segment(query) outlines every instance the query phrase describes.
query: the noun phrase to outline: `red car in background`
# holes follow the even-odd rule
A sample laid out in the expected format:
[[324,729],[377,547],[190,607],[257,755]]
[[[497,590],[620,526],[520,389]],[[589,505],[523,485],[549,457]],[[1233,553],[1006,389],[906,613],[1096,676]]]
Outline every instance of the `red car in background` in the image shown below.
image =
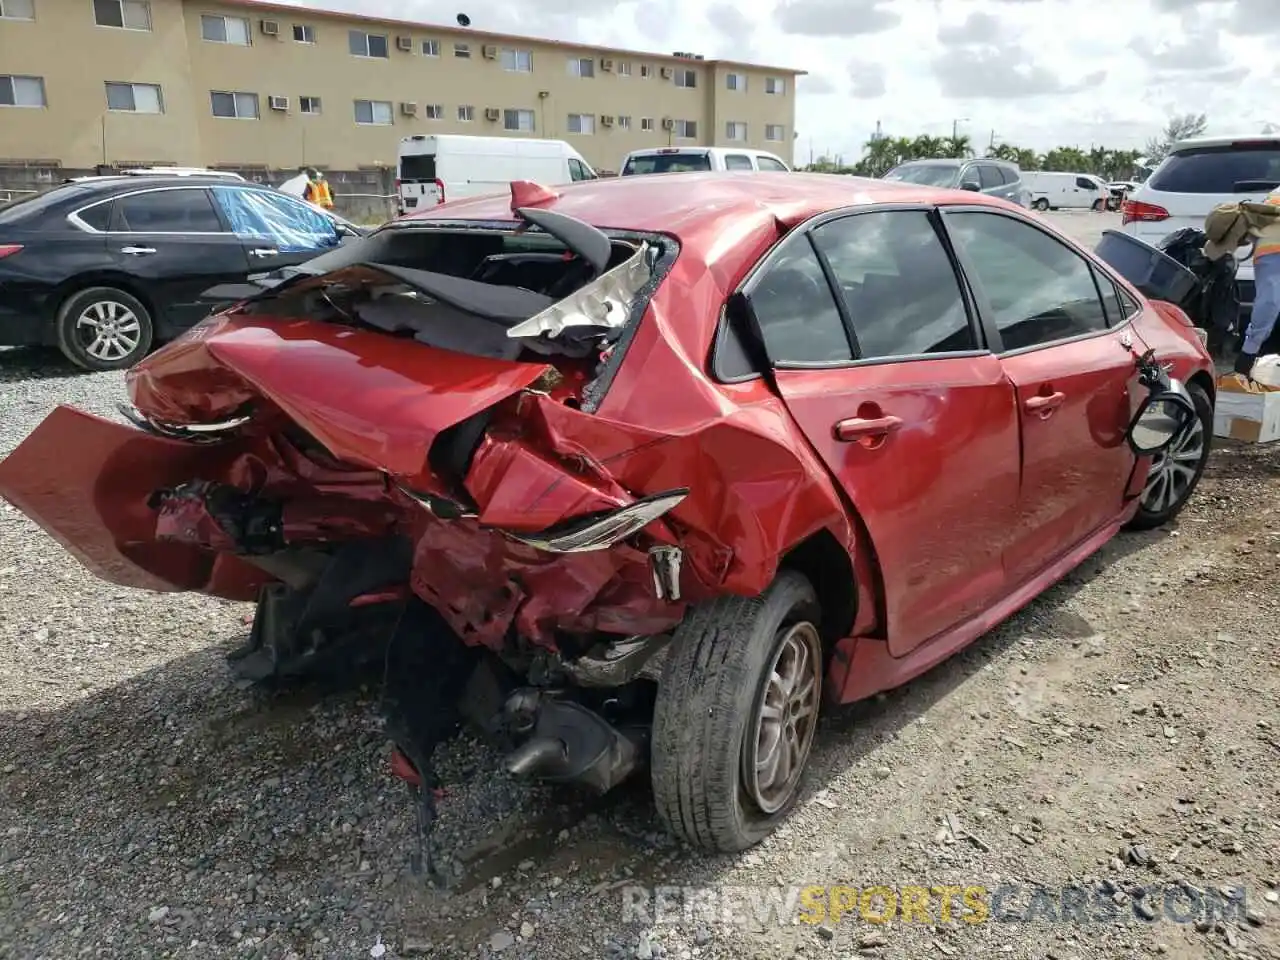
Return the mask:
[[303,672],[333,651],[385,650],[394,766],[420,789],[430,814],[430,749],[465,716],[477,720],[507,746],[511,771],[603,789],[648,766],[659,813],[677,836],[707,849],[740,850],[765,837],[794,805],[822,703],[848,703],[899,685],[950,656],[1049,587],[1125,526],[1152,527],[1172,519],[1191,496],[1209,454],[1214,390],[1211,363],[1185,313],[1147,301],[1125,279],[1031,213],[973,193],[826,175],[696,173],[597,181],[552,190],[519,182],[507,196],[456,201],[401,219],[314,261],[221,295],[238,302],[129,371],[130,427],[60,407],[0,465],[0,491],[105,580],[149,590],[192,591],[259,603],[251,641],[236,657],[241,673],[260,678]]

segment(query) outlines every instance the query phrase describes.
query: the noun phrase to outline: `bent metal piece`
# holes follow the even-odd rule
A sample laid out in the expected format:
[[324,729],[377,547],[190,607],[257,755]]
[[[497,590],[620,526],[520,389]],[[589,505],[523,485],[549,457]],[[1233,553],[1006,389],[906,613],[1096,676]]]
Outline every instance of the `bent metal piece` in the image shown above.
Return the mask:
[[147,417],[131,404],[119,403],[116,408],[123,416],[140,429],[170,438],[189,440],[193,442],[218,442],[225,438],[220,435],[229,433],[251,421],[251,416],[240,416],[209,424],[172,424]]

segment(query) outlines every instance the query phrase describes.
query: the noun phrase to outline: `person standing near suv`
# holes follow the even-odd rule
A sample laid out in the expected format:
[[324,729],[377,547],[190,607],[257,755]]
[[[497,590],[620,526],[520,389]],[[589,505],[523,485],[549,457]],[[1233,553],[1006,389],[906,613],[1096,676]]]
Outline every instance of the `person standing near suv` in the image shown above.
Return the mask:
[[[1243,344],[1234,364],[1234,372],[1249,378],[1258,354],[1274,330],[1280,310],[1280,217],[1259,230],[1253,258],[1255,294],[1250,320],[1246,330]],[[1280,186],[1268,193],[1264,203],[1280,206]]]

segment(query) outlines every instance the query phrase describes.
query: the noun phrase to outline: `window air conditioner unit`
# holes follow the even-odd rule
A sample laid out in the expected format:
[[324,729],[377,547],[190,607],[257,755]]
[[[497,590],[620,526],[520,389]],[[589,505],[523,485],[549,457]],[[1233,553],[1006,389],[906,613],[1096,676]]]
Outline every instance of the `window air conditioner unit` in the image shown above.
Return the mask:
[[496,59],[498,55],[498,48],[493,45],[484,45],[482,48],[482,54],[485,59]]
[[263,35],[270,36],[279,36],[279,22],[275,20],[264,19],[260,21],[260,28]]
[[662,129],[668,131],[673,130],[675,125],[674,118],[662,118]]
[[501,114],[499,109],[490,107],[485,109],[484,116],[487,121],[496,121],[500,119]]
[[601,60],[601,69],[604,71],[612,71],[614,67],[614,60],[605,58]]
[[414,47],[413,38],[408,36],[398,36],[396,39],[398,49],[407,52],[412,52]]
[[402,115],[416,117],[418,112],[418,106],[416,102],[400,102],[400,108]]
[[670,79],[673,73],[672,68],[665,66],[661,68],[660,73],[661,77],[665,79]]
[[289,107],[289,100],[287,96],[268,96],[268,102],[270,110],[283,111],[288,111]]
[[614,117],[610,115],[601,115],[601,121],[602,125],[606,127],[610,127],[614,125]]

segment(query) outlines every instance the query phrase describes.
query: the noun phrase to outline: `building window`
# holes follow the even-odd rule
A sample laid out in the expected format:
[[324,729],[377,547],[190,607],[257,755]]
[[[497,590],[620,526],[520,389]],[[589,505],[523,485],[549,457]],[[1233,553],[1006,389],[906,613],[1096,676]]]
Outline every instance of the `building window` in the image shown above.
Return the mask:
[[313,25],[303,24],[294,24],[292,27],[293,38],[295,42],[311,44],[315,44],[315,34]]
[[765,93],[771,95],[781,95],[785,93],[785,82],[782,78],[769,77],[765,79]]
[[259,119],[259,98],[256,93],[211,91],[212,115],[220,118]]
[[246,46],[250,45],[250,37],[249,20],[245,18],[221,16],[201,15],[201,22],[202,39],[206,41]]
[[354,105],[355,122],[360,125],[389,125],[393,123],[392,102],[386,101],[355,100]]
[[595,132],[595,118],[594,114],[569,114],[567,129],[569,133],[587,135],[593,135]]
[[43,77],[0,75],[0,106],[41,108],[47,105]]
[[645,79],[652,77],[652,66],[648,64],[640,64],[640,78]]
[[317,115],[321,113],[321,98],[312,96],[299,96],[299,110],[301,114]]
[[571,76],[586,78],[594,77],[595,62],[594,58],[572,58],[567,62],[568,72]]
[[522,72],[527,73],[532,72],[532,56],[531,51],[527,50],[504,48],[501,52],[501,62],[504,70],[511,72]]
[[619,61],[616,65],[616,72],[619,77],[630,78],[632,75],[632,65],[630,61]]
[[747,140],[747,126],[746,122],[731,121],[726,122],[725,133],[726,139],[730,141],[743,141]]
[[654,118],[648,117],[643,117],[640,122],[640,128],[642,132],[653,132],[655,129],[655,123]]
[[697,71],[681,69],[676,71],[674,79],[676,87],[689,88],[695,88],[697,85]]
[[160,114],[164,112],[160,85],[140,83],[106,82],[105,87],[108,110],[114,111],[153,114]]
[[388,39],[386,35],[371,34],[357,30],[349,30],[349,51],[352,56],[367,58],[388,58]]
[[535,130],[535,116],[533,110],[517,109],[505,109],[503,114],[504,129],[510,131],[531,132]]
[[[94,0],[95,24],[102,26],[144,31],[151,31],[151,19],[150,4],[145,0]],[[10,0],[5,0],[6,11]]]
[[745,92],[747,89],[747,78],[745,74],[732,73],[726,74],[726,89],[732,91]]
[[34,0],[0,0],[0,19],[25,20],[31,21],[35,20]]
[[696,121],[686,120],[676,120],[674,126],[675,137],[683,139],[697,139],[697,125]]
[[766,141],[775,142],[780,142],[784,140],[784,129],[783,125],[777,124],[770,124],[765,126],[765,137]]
[[631,116],[619,115],[617,118],[617,124],[620,129],[626,130],[630,130],[632,126]]
[[428,57],[434,57],[438,58],[440,55],[440,44],[439,40],[429,39],[421,41],[421,51],[423,56]]
[[425,106],[425,118],[429,120],[443,120],[443,106],[440,104],[429,104]]
[[471,56],[469,44],[465,43],[455,43],[453,47],[455,58],[460,58],[469,59]]
[[474,122],[475,108],[471,105],[460,105],[457,109],[457,120],[460,122]]

